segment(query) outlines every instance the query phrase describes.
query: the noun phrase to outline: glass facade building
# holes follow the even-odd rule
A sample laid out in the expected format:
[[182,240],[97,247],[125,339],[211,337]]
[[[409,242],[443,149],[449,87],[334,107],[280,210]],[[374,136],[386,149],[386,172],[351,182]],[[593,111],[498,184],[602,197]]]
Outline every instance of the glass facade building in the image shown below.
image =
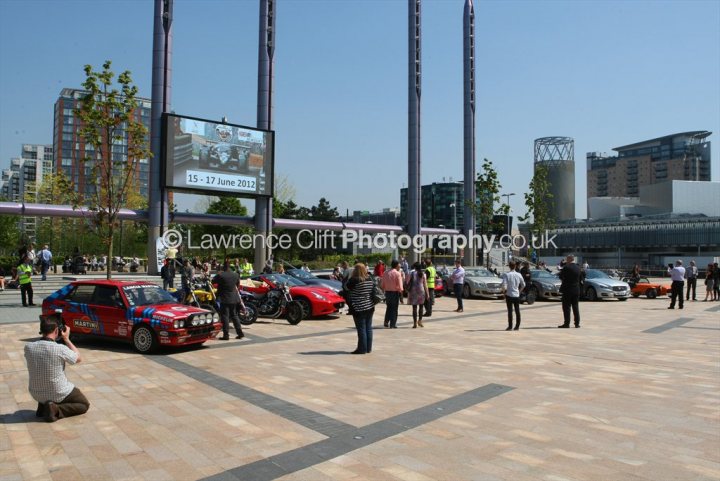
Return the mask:
[[[86,144],[80,133],[81,125],[78,118],[74,115],[74,111],[85,92],[81,90],[65,88],[61,92],[54,109],[54,128],[53,133],[54,165],[57,172],[63,171],[68,178],[77,186],[79,192],[87,192],[91,186],[87,185],[86,178],[89,174],[89,167],[83,165],[81,160],[87,157],[92,157],[92,147]],[[135,111],[135,120],[143,122],[149,133],[150,126],[151,99],[137,97],[138,107]],[[137,177],[139,191],[142,196],[148,196],[149,168],[148,159],[141,159],[138,166]],[[112,155],[114,160],[122,160],[127,158],[127,142],[126,133],[120,132],[125,135],[124,141],[114,142]]]

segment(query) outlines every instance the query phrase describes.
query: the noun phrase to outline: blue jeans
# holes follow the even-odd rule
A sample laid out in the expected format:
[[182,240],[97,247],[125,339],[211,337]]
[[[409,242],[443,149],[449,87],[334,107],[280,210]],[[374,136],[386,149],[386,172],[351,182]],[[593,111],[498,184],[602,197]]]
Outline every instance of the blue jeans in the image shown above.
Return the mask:
[[463,285],[464,284],[456,283],[454,284],[453,285],[454,293],[456,297],[457,301],[458,309],[463,309],[463,299],[462,295]]
[[357,330],[358,338],[357,350],[361,353],[370,353],[372,350],[372,341],[373,337],[372,320],[374,312],[374,308],[369,310],[358,312],[353,314],[354,322]]
[[396,323],[397,323],[400,292],[392,291],[386,291],[385,296],[386,310],[384,319],[385,325],[392,328],[396,327]]

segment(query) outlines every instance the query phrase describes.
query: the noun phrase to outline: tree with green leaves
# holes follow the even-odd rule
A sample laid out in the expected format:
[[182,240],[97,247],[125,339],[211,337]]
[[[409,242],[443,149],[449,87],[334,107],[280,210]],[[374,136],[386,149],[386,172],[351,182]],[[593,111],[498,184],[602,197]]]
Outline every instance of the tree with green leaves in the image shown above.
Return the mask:
[[[137,87],[133,85],[130,71],[124,71],[117,78],[119,89],[114,85],[115,77],[109,60],[103,64],[102,71],[96,72],[90,64],[84,67],[86,78],[82,85],[85,91],[73,113],[80,125],[80,134],[85,142],[86,156],[80,160],[79,178],[80,184],[85,186],[84,191],[78,191],[75,185],[66,178],[61,189],[70,196],[74,207],[85,206],[94,214],[90,220],[91,227],[105,245],[108,258],[106,275],[109,280],[112,276],[111,271],[113,252],[113,240],[119,224],[118,214],[135,186],[140,161],[152,157],[148,145],[148,131],[140,119],[137,97]],[[117,145],[125,148],[114,149]]]
[[[16,215],[0,215],[0,255],[13,255],[17,253],[14,249],[14,246],[18,246],[20,242],[20,231],[18,227],[20,217]],[[0,197],[0,201],[4,201],[7,199]]]
[[338,211],[336,207],[332,207],[329,201],[322,197],[319,201],[318,205],[310,207],[310,217],[314,220],[319,221],[323,221],[334,222],[339,220],[339,215]]
[[495,169],[492,162],[488,158],[484,158],[481,172],[477,174],[477,179],[475,183],[477,204],[474,208],[480,234],[484,235],[503,228],[505,222],[494,222],[494,216],[500,214],[507,215],[509,212],[509,206],[505,204],[499,204],[498,208],[494,207],[501,201],[500,194],[502,187]]
[[[237,225],[197,225],[190,228],[193,238],[200,239],[209,237],[221,243],[218,247],[222,249],[224,258],[228,255],[228,249],[233,246],[232,239],[236,236],[240,236],[251,234],[252,229],[248,227],[244,227]],[[205,214],[226,215],[244,217],[248,215],[246,206],[243,206],[239,198],[229,195],[220,195],[216,200],[210,203]],[[192,244],[204,244],[195,240]]]
[[529,229],[531,237],[535,237],[544,234],[546,230],[554,229],[557,220],[553,217],[553,196],[550,183],[548,179],[548,168],[542,164],[536,164],[533,177],[530,182],[528,190],[524,195],[527,211],[525,216],[519,217],[519,220],[523,222],[529,222]]

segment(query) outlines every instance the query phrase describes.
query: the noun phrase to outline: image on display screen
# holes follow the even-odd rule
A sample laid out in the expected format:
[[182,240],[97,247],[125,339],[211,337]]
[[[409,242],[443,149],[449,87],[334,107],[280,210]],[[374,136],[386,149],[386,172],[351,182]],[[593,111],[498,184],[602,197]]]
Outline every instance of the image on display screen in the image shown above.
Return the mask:
[[174,115],[165,114],[166,158],[165,187],[178,191],[219,192],[233,193],[250,197],[273,195],[273,164],[274,132],[254,129],[236,125]]

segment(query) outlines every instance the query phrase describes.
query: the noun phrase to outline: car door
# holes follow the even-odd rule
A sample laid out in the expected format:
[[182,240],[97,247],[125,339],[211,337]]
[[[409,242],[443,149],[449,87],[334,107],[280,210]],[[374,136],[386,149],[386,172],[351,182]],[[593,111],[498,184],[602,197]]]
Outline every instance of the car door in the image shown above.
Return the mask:
[[128,322],[126,314],[126,306],[116,286],[112,285],[96,285],[89,311],[93,313],[99,324],[102,330],[102,335],[124,338],[129,338]]
[[92,300],[95,289],[95,286],[90,284],[81,284],[76,286],[73,292],[68,295],[65,299],[67,303],[62,314],[63,320],[67,326],[69,326],[72,332],[78,334],[95,334],[100,332],[98,320],[93,320],[89,311],[89,305]]

